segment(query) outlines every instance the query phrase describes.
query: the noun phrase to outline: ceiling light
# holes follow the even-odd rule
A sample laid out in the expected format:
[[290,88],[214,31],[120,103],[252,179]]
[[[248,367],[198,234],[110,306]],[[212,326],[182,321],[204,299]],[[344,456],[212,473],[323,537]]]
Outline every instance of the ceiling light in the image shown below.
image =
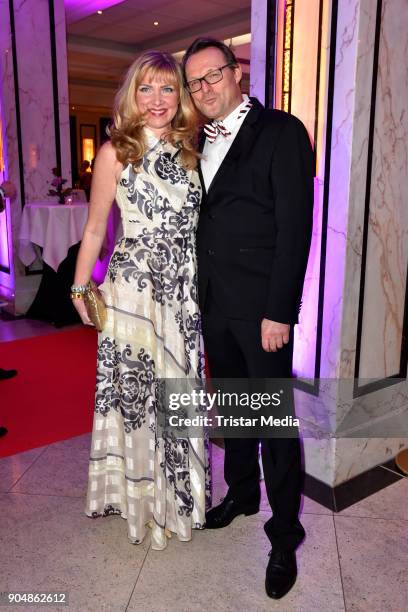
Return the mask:
[[102,10],[98,10],[97,13],[98,15],[102,15],[103,13],[103,11]]
[[153,22],[154,27],[155,26],[158,26],[159,24],[159,23],[157,20]]

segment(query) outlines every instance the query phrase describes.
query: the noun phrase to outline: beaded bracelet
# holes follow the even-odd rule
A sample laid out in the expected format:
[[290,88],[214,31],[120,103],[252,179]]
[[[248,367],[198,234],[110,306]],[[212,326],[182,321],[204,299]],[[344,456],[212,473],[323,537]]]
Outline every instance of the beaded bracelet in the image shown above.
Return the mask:
[[70,289],[71,293],[85,294],[88,288],[89,283],[85,285],[72,285]]

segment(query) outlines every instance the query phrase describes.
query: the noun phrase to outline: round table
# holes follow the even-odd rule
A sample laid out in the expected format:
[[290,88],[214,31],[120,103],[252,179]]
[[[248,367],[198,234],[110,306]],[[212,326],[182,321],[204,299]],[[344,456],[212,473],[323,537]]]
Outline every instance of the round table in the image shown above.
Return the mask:
[[88,214],[88,204],[83,202],[63,205],[53,202],[33,202],[24,206],[19,236],[18,256],[27,267],[40,257],[43,263],[42,278],[38,291],[32,304],[25,315],[30,318],[49,321],[59,327],[81,321],[70,299],[70,287],[73,283],[76,260]]
[[[81,241],[88,214],[88,203],[78,202],[64,205],[52,202],[34,202],[25,205],[23,209],[19,237],[18,256],[24,265],[29,266],[40,256],[44,262],[56,272],[60,264],[66,257],[70,248]],[[42,247],[42,255],[38,248]]]

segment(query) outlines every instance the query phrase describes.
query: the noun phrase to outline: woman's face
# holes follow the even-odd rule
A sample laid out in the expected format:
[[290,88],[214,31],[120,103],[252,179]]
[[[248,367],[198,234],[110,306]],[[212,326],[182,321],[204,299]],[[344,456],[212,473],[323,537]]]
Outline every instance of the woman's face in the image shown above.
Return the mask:
[[174,85],[166,81],[166,77],[158,78],[160,77],[150,78],[148,72],[136,90],[136,101],[139,111],[145,116],[147,127],[159,138],[171,128],[171,123],[176,114],[178,109],[179,99],[178,91]]

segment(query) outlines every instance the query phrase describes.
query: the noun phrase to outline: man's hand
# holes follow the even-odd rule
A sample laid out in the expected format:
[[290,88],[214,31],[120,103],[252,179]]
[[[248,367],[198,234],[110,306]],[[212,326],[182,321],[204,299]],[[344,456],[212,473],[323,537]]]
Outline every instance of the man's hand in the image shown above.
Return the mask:
[[263,319],[261,325],[261,330],[262,346],[265,351],[270,352],[275,352],[289,342],[290,325],[277,322],[267,319]]

